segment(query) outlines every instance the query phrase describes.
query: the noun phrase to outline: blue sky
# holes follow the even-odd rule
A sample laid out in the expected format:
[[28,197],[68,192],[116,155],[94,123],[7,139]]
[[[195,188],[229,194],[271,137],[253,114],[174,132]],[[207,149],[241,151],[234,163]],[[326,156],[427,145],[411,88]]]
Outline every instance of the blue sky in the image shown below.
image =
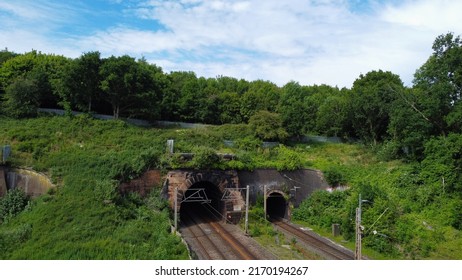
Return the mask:
[[193,71],[200,76],[211,77],[222,75],[250,80],[263,79],[282,85],[293,80],[305,85],[322,84],[349,88],[360,74],[380,69],[398,74],[406,85],[411,85],[414,71],[423,64],[432,52],[431,46],[436,36],[449,32],[462,34],[462,1],[454,0],[279,0],[78,0],[71,1],[51,0],[0,0],[0,46],[22,54],[33,49],[48,53],[61,54],[70,57],[77,57],[87,51],[100,51],[104,57],[127,54],[137,58],[144,57],[150,62],[162,67],[166,71]]

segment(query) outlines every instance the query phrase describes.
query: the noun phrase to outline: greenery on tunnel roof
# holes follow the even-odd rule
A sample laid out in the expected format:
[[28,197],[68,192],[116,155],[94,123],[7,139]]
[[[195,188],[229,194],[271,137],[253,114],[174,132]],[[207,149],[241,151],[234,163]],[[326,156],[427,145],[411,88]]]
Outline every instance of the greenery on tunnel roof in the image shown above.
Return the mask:
[[[147,199],[133,194],[122,197],[116,190],[119,182],[135,178],[149,168],[166,170],[174,165],[195,168],[194,164],[204,164],[197,161],[182,162],[166,152],[166,139],[175,139],[175,152],[191,152],[202,153],[206,159],[210,152],[231,153],[237,156],[236,160],[226,161],[212,157],[211,165],[199,168],[243,169],[268,168],[289,169],[303,167],[323,170],[330,184],[348,188],[342,192],[320,192],[307,199],[294,213],[294,217],[317,227],[328,229],[332,223],[341,223],[343,238],[352,240],[353,212],[359,192],[374,204],[364,206],[363,220],[367,230],[364,239],[365,246],[382,254],[387,258],[448,259],[462,259],[459,251],[451,248],[460,248],[462,241],[460,218],[462,201],[448,176],[444,190],[431,163],[439,160],[429,155],[422,163],[407,163],[400,160],[387,160],[383,156],[386,145],[370,147],[361,144],[329,143],[293,143],[265,149],[245,125],[214,126],[196,129],[160,128],[140,128],[119,121],[100,121],[83,115],[75,117],[45,117],[17,120],[0,117],[0,143],[9,144],[14,148],[9,165],[30,167],[48,174],[59,188],[31,202],[22,213],[3,222],[0,226],[0,259],[184,259],[188,257],[186,249],[178,237],[170,233],[169,211],[166,202],[159,198],[159,190],[154,191]],[[444,141],[457,147],[459,137],[453,136]],[[369,233],[377,230],[389,238],[381,238]],[[231,148],[222,141],[233,139],[236,144]],[[437,149],[439,139],[435,139],[431,149]],[[373,229],[368,227],[380,218]]]

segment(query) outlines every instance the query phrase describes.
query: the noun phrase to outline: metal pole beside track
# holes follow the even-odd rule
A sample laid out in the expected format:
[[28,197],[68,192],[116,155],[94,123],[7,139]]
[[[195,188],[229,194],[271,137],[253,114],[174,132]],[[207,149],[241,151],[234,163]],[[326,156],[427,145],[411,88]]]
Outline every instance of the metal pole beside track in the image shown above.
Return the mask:
[[174,227],[175,233],[176,233],[178,226],[178,208],[177,210],[178,202],[178,189],[179,188],[175,187],[174,192]]
[[263,193],[264,191],[264,217],[266,221],[267,218],[267,186],[265,185],[262,187],[264,188]]
[[356,229],[355,256],[355,260],[361,260],[362,258],[362,239],[362,232],[361,221],[362,203],[363,201],[361,197],[361,194],[359,194],[359,204],[357,209],[356,207]]
[[246,190],[246,204],[245,221],[245,233],[248,234],[248,222],[249,206],[249,185],[247,185]]

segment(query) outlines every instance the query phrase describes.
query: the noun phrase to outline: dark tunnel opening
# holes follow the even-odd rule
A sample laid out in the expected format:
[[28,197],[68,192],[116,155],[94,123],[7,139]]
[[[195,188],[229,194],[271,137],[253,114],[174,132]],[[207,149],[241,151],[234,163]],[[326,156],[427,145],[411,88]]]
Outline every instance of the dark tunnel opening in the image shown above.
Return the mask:
[[220,221],[224,214],[224,204],[222,200],[222,193],[217,186],[212,183],[203,181],[193,184],[186,192],[181,203],[180,210],[180,220],[182,225],[187,225],[191,223]]
[[287,203],[286,200],[282,194],[275,192],[268,194],[267,201],[267,216],[271,219],[280,219],[285,218],[286,214],[287,207]]

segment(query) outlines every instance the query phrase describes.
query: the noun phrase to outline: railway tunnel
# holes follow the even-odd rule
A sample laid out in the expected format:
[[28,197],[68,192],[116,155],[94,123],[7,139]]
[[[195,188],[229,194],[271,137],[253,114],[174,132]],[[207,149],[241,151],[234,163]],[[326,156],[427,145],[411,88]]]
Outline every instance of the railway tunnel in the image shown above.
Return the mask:
[[223,194],[217,186],[210,182],[206,181],[202,181],[193,184],[185,191],[180,200],[181,203],[180,208],[180,220],[182,224],[188,224],[192,218],[202,221],[217,221],[222,220],[225,213],[225,202],[222,200]]
[[194,217],[200,220],[220,220],[232,223],[238,223],[243,214],[244,208],[244,200],[241,191],[237,174],[235,171],[229,170],[224,171],[218,170],[209,170],[205,171],[191,170],[175,170],[169,172],[164,183],[164,190],[165,196],[169,199],[172,209],[174,209],[175,201],[175,189],[177,193],[176,197],[177,211],[180,221],[186,221]]
[[272,191],[267,194],[266,201],[266,208],[267,212],[266,213],[269,219],[272,220],[276,220],[287,217],[287,213],[288,203],[284,196],[281,192],[276,191]]
[[[264,191],[266,187],[267,218],[283,218],[290,219],[289,203],[296,207],[312,192],[317,189],[324,189],[328,187],[321,174],[317,170],[304,169],[284,172],[280,172],[274,169],[259,169],[252,171],[215,170],[191,170],[184,169],[169,171],[163,185],[163,195],[168,200],[173,211],[175,202],[175,189],[177,193],[177,207],[176,212],[180,221],[186,217],[186,213],[198,213],[209,219],[220,219],[227,222],[238,223],[245,213],[245,187],[249,186],[250,205],[255,205],[258,197],[264,196]],[[208,207],[207,213],[199,212]],[[189,201],[185,201],[186,197],[190,197]],[[197,201],[193,200],[197,196]]]

